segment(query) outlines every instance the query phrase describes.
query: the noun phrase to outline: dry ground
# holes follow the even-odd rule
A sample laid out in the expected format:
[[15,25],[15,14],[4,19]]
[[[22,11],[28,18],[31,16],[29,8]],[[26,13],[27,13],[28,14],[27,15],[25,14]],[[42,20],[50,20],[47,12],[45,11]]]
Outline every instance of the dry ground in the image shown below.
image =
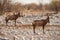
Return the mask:
[[5,37],[9,39],[9,40],[13,40],[15,36],[15,40],[60,40],[60,25],[46,25],[44,30],[45,32],[45,34],[43,34],[43,30],[42,27],[36,27],[36,33],[38,33],[38,35],[34,35],[33,30],[33,26],[31,25],[23,25],[19,26],[0,26],[0,32],[5,35],[4,37],[1,35],[0,35],[3,39]]

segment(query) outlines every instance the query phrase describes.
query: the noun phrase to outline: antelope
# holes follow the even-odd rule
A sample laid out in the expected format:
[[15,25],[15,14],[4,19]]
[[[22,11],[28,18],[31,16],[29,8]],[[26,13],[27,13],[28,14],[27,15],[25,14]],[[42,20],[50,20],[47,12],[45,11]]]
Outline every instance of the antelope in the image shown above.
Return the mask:
[[6,24],[7,26],[7,22],[10,20],[15,20],[15,27],[16,25],[16,19],[19,17],[23,17],[22,14],[21,16],[19,11],[18,14],[10,15],[9,15],[5,18]]
[[32,23],[34,35],[36,32],[35,31],[35,27],[38,26],[42,26],[43,28],[43,33],[46,33],[44,31],[44,27],[48,22],[49,24],[49,16],[47,14],[47,19],[38,20],[34,20]]

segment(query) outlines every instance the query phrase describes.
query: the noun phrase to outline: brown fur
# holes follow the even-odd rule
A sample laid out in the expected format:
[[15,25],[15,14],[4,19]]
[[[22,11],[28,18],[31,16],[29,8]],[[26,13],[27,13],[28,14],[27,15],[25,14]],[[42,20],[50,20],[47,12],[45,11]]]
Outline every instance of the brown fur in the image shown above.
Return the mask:
[[[7,25],[8,20],[15,20],[15,25],[16,25],[16,20],[18,17],[21,17],[20,13],[17,14],[14,14],[14,15],[10,15],[5,18],[6,24]],[[23,17],[23,16],[22,17]]]
[[34,20],[32,24],[33,26],[33,31],[35,34],[35,27],[38,26],[43,26],[43,34],[44,32],[44,27],[47,23],[48,21],[49,23],[49,16],[47,16],[47,19],[43,20],[45,19],[39,20]]

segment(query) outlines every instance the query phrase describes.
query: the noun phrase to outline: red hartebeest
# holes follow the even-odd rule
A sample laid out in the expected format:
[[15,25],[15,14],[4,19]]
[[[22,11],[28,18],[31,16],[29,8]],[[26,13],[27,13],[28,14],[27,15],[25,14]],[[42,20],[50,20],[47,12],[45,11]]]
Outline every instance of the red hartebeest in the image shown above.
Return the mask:
[[5,18],[6,24],[7,26],[7,22],[10,20],[15,20],[15,26],[16,24],[16,19],[19,17],[23,17],[22,14],[21,16],[19,11],[18,14],[10,15]]
[[34,20],[32,24],[33,26],[33,32],[36,33],[35,31],[35,27],[38,26],[43,26],[43,34],[44,32],[44,27],[49,21],[49,16],[47,14],[47,19],[38,20]]

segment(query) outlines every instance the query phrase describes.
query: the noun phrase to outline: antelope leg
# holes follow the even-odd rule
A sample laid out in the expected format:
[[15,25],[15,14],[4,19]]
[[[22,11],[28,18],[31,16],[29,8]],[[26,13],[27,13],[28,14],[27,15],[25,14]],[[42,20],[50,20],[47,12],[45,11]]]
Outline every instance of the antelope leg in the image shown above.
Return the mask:
[[33,32],[35,35],[35,26],[33,26]]
[[43,32],[45,35],[44,28],[44,24],[43,27]]

